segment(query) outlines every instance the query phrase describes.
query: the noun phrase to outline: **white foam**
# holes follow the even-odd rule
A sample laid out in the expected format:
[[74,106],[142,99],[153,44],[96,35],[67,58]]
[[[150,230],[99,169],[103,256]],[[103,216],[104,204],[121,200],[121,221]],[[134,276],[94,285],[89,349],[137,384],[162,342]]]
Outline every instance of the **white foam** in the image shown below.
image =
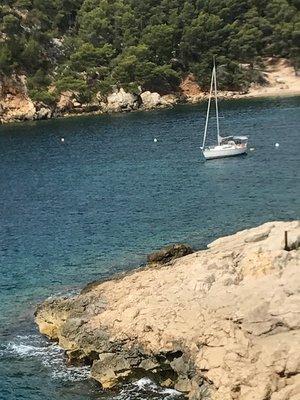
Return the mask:
[[88,379],[90,376],[90,367],[86,366],[82,366],[84,367],[66,367],[59,370],[54,370],[51,375],[53,379],[76,382],[76,381],[80,381]]
[[14,341],[7,343],[6,350],[7,354],[12,355],[18,356],[22,358],[25,357],[41,357],[42,361],[46,358],[50,356],[51,358],[55,357],[60,356],[64,353],[56,344],[48,342],[42,338],[36,335],[32,335],[28,336],[17,336]]
[[116,400],[132,400],[137,399],[135,400],[149,399],[149,393],[151,393],[151,399],[157,399],[171,400],[177,398],[183,394],[173,389],[165,388],[160,387],[149,378],[142,378],[135,382],[130,385],[126,385],[116,397],[113,398]]
[[183,394],[178,391],[174,389],[166,388],[164,389],[163,390],[162,388],[161,393],[170,395],[176,397],[174,396],[179,396]]
[[[87,380],[90,376],[90,367],[86,366],[82,367],[67,367],[64,352],[57,344],[50,342],[38,335],[30,335],[28,336],[16,336],[13,341],[9,342],[5,348],[0,351],[0,356],[6,356],[22,358],[37,358],[42,365],[49,370],[49,374],[53,380],[77,382]],[[115,400],[148,400],[149,396],[154,400],[164,399],[165,400],[171,400],[181,396],[181,393],[173,389],[165,388],[160,387],[150,379],[145,377],[131,384],[125,385],[121,391],[111,398]]]
[[178,396],[182,394],[174,389],[167,388],[163,388],[154,383],[151,379],[147,378],[141,378],[141,379],[135,382],[134,383],[133,385],[138,387],[141,390],[145,389],[148,390],[154,390],[162,394],[168,394],[174,396]]
[[0,354],[2,356],[10,356],[22,358],[37,358],[43,366],[51,370],[50,374],[53,379],[68,381],[80,381],[88,379],[90,374],[90,367],[68,367],[65,362],[64,351],[56,344],[48,342],[40,336],[36,335],[31,335],[29,336],[18,336],[12,341],[7,344],[6,348],[3,349]]
[[141,378],[141,379],[133,383],[133,385],[138,387],[140,390],[145,389],[153,389],[151,388],[155,389],[159,387],[152,381],[148,378]]

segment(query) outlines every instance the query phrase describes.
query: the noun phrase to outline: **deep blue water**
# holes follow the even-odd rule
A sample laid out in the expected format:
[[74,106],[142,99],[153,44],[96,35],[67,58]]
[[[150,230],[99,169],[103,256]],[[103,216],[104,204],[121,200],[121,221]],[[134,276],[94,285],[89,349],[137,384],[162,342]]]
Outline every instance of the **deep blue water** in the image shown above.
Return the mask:
[[[173,398],[170,394],[146,387],[147,395],[136,385],[130,386],[122,392],[102,394],[94,383],[86,379],[87,370],[68,369],[58,348],[39,336],[34,326],[32,314],[37,303],[49,295],[75,291],[86,282],[105,277],[141,264],[147,253],[168,243],[186,241],[199,249],[217,237],[270,220],[299,218],[300,210],[299,154],[300,98],[276,100],[251,100],[221,102],[221,122],[222,134],[247,134],[254,150],[244,157],[203,162],[199,151],[205,118],[205,106],[181,106],[168,110],[107,116],[75,118],[4,126],[0,128],[0,399],[50,400]],[[275,148],[276,141],[281,145]]]

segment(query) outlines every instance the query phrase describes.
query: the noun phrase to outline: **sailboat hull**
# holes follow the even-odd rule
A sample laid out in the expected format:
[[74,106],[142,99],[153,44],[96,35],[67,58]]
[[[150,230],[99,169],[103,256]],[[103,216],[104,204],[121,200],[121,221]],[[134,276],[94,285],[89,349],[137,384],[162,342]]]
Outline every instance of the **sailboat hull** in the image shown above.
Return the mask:
[[206,160],[228,157],[236,156],[244,154],[247,152],[247,146],[244,145],[240,146],[218,145],[220,146],[215,146],[203,149],[203,154]]

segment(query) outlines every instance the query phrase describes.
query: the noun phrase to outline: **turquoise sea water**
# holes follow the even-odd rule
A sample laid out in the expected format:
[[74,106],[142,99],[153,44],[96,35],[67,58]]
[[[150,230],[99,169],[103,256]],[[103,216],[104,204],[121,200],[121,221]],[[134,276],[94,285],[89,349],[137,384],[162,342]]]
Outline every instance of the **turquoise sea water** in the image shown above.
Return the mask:
[[[143,263],[148,252],[172,242],[185,241],[200,249],[217,237],[270,220],[299,218],[300,210],[299,154],[300,98],[276,100],[250,100],[221,102],[221,126],[223,134],[249,134],[250,146],[255,149],[244,157],[203,162],[199,150],[205,118],[205,106],[181,106],[168,110],[107,116],[75,118],[4,126],[0,128],[0,400],[21,400],[138,399],[176,399],[176,394],[163,391],[146,381],[131,385],[115,393],[102,393],[95,383],[87,379],[88,369],[66,368],[61,350],[38,335],[33,322],[33,312],[37,303],[49,295],[76,292],[84,283],[112,275]],[[281,145],[275,149],[275,141]]]

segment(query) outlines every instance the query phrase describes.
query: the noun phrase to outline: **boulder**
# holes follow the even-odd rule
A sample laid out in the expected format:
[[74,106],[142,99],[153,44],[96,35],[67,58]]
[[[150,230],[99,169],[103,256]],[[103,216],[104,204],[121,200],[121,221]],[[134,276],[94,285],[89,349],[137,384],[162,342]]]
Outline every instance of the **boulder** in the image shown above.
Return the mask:
[[178,100],[177,96],[174,94],[167,94],[169,95],[165,95],[161,96],[161,104],[166,107],[170,107],[176,104]]
[[43,103],[35,103],[36,111],[35,115],[35,119],[40,120],[44,119],[48,119],[52,117],[52,109]]
[[159,93],[155,92],[146,91],[141,93],[142,104],[144,109],[152,109],[162,105],[162,99]]
[[175,244],[164,247],[158,251],[150,254],[147,258],[147,262],[150,263],[155,263],[164,264],[169,262],[174,259],[182,257],[189,254],[193,253],[193,252],[192,248],[188,245],[184,244]]
[[138,108],[138,96],[127,92],[122,88],[118,89],[120,90],[117,89],[111,94],[107,97],[106,111],[109,112],[130,111]]

